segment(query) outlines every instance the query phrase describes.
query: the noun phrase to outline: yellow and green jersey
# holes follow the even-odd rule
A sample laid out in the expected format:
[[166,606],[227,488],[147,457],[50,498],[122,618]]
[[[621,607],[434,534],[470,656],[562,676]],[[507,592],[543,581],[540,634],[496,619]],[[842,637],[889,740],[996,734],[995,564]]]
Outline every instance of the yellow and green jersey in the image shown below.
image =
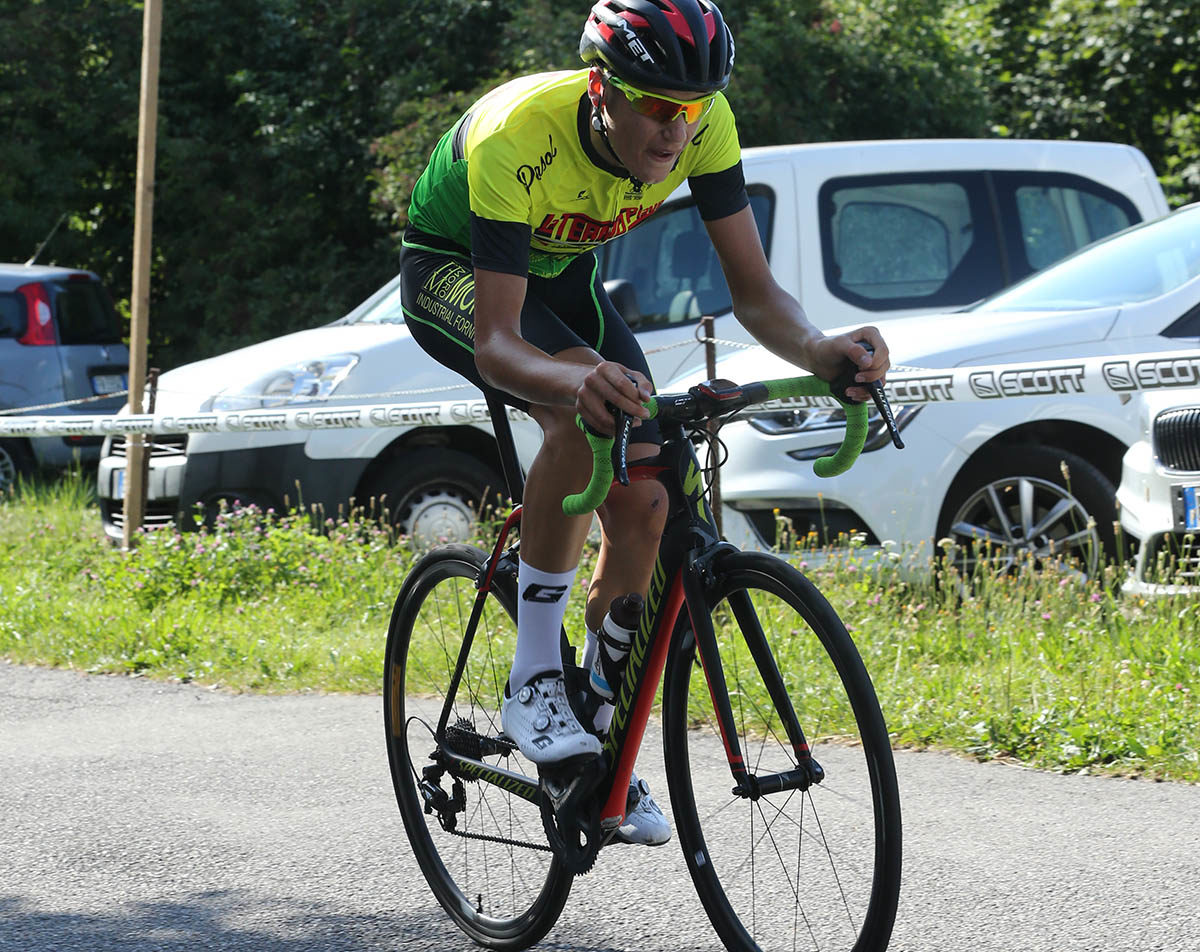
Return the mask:
[[[724,95],[719,95],[665,182],[641,185],[610,164],[593,148],[589,134],[591,109],[586,93],[588,69],[575,71],[535,74],[506,83],[479,99],[440,140],[415,187],[409,211],[411,230],[405,242],[420,246],[423,236],[435,236],[471,253],[476,267],[549,278],[560,274],[576,256],[628,231],[651,215],[685,178],[690,180],[702,217],[712,220],[739,210],[747,203],[740,165],[740,151],[733,114]],[[528,255],[523,242],[528,228]]]

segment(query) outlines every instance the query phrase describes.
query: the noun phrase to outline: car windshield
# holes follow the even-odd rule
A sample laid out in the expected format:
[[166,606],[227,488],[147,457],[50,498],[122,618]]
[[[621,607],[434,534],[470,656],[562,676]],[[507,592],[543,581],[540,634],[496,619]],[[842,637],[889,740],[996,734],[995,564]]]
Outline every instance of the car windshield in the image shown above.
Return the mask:
[[396,282],[394,288],[357,316],[352,316],[350,323],[405,324],[401,303],[401,296],[400,283]]
[[57,292],[55,296],[55,307],[60,342],[64,345],[111,344],[121,343],[121,323],[104,288],[93,280],[70,280],[54,281]]
[[974,309],[985,311],[1078,310],[1122,305],[1148,300],[1167,293],[1200,274],[1200,205],[1193,205],[1160,219],[1139,225],[1089,246],[1066,259],[987,299]]

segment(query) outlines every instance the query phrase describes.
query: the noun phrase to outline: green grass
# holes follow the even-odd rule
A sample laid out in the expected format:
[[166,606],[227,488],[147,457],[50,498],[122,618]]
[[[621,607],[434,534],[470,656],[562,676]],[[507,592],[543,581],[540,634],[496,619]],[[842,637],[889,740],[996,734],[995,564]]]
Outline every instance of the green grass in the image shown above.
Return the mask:
[[[76,476],[23,488],[0,504],[0,656],[16,662],[198,681],[243,691],[379,691],[383,649],[393,599],[416,553],[360,515],[326,521],[316,532],[309,517],[229,513],[207,533],[150,532],[128,554],[105,542],[86,478]],[[982,759],[1007,758],[1048,769],[1101,771],[1168,779],[1200,781],[1200,598],[1181,596],[1149,599],[1117,593],[1115,568],[1098,582],[1081,582],[1065,572],[1027,571],[998,579],[984,572],[968,586],[952,574],[906,574],[901,552],[866,555],[852,545],[818,553],[800,546],[789,552],[842,614],[866,662],[897,745],[956,750]],[[567,624],[580,630],[583,598],[576,597]]]

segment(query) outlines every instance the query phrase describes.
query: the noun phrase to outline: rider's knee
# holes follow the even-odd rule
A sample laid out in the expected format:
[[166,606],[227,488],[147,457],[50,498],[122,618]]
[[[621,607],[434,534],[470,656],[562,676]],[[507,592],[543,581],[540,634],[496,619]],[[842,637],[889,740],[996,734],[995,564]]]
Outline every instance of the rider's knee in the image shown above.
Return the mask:
[[543,435],[543,442],[568,447],[579,446],[586,450],[587,444],[576,422],[576,412],[574,407],[538,406],[530,408],[530,413],[541,428]]
[[643,536],[657,540],[665,523],[667,511],[667,495],[665,487],[653,480],[631,482],[628,488],[614,484],[605,502],[598,511],[606,533],[611,537]]

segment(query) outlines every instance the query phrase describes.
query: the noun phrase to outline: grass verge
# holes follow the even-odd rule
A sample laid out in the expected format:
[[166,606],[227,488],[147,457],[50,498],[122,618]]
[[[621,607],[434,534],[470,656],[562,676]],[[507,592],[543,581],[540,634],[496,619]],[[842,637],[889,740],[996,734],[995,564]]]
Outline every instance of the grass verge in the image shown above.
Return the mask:
[[[801,542],[787,556],[800,565],[842,614],[866,662],[897,745],[957,750],[982,759],[1009,758],[1047,769],[1100,771],[1200,782],[1200,601],[1191,595],[1148,599],[1117,594],[1115,567],[1100,581],[1082,581],[1070,573],[1045,570],[995,577],[983,571],[968,587],[950,571],[911,574],[901,553],[844,547],[815,553]],[[15,662],[197,681],[238,690],[375,692],[380,689],[383,648],[393,599],[416,552],[371,522],[356,515],[315,527],[307,516],[226,512],[208,532],[181,534],[166,530],[144,534],[133,552],[123,553],[105,541],[87,479],[78,475],[25,488],[0,503],[0,656]],[[582,630],[582,597],[576,597],[568,614],[568,630]],[[586,579],[595,552],[588,551],[579,577]]]

